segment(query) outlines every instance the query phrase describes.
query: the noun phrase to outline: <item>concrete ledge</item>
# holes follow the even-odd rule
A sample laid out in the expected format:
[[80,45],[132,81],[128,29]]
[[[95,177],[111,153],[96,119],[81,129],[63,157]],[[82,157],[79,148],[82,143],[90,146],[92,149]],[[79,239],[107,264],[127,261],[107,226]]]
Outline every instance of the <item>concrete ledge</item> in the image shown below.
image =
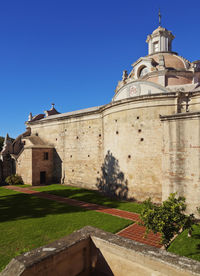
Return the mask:
[[88,226],[73,233],[46,246],[44,246],[23,254],[14,258],[0,274],[0,276],[16,276],[21,275],[25,276],[60,275],[68,275],[72,276],[79,275],[113,275],[117,276],[138,275],[154,275],[158,276],[165,275],[200,275],[200,262],[195,261],[184,257],[181,257],[153,247],[135,242],[113,234]]
[[160,119],[161,121],[176,120],[180,119],[195,118],[199,118],[200,116],[200,112],[188,112],[184,113],[179,113],[171,115],[160,115]]

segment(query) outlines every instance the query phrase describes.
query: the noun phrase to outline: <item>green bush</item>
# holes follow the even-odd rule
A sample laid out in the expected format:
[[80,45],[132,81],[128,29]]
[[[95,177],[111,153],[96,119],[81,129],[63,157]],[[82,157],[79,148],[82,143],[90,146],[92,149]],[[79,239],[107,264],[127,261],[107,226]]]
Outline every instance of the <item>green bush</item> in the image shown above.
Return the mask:
[[15,175],[11,175],[6,178],[5,181],[8,185],[23,185],[24,183],[22,177],[16,174]]
[[180,233],[180,230],[189,229],[190,235],[192,231],[192,224],[194,224],[194,214],[187,215],[183,213],[186,209],[185,198],[181,197],[176,198],[176,193],[172,193],[167,200],[163,202],[161,206],[157,206],[152,203],[151,199],[144,201],[144,208],[141,213],[140,218],[143,221],[140,223],[146,227],[146,235],[151,229],[155,233],[161,232],[162,238],[161,242],[165,247],[166,249],[169,245],[170,241],[174,236],[176,234]]

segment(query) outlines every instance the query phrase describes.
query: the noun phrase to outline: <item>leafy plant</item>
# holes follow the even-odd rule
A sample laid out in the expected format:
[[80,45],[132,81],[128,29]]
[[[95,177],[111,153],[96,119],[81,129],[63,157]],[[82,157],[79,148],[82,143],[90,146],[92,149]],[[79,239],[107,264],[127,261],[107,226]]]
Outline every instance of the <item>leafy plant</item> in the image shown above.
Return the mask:
[[162,205],[158,206],[153,204],[150,198],[144,202],[144,208],[141,213],[140,218],[143,221],[140,223],[146,227],[146,235],[151,229],[155,233],[161,232],[162,238],[161,243],[167,248],[171,240],[175,234],[179,234],[181,230],[188,229],[190,234],[192,233],[192,224],[194,224],[194,214],[187,215],[183,213],[186,209],[185,198],[183,197],[176,197],[176,193],[172,193],[167,200],[162,203]]
[[11,175],[6,178],[5,181],[8,185],[20,185],[24,184],[22,177],[16,174],[15,175]]

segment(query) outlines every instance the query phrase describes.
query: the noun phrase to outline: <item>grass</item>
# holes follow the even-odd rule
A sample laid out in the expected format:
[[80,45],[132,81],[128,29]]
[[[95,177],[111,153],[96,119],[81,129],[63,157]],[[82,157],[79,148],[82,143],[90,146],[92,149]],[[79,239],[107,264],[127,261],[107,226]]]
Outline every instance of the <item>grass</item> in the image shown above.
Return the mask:
[[[30,187],[36,190],[53,194],[61,196],[79,200],[87,202],[90,202],[106,206],[123,210],[132,211],[130,212],[140,213],[144,205],[134,202],[125,202],[112,199],[108,197],[103,196],[103,195],[96,191],[84,189],[76,187],[67,186],[56,184],[52,185],[41,187]],[[173,242],[168,249],[168,251],[179,255],[188,257],[198,261],[200,261],[200,225],[194,225],[194,229],[192,237],[188,239],[187,235],[188,231],[186,230],[177,237]],[[25,187],[25,185],[24,185],[20,187]],[[97,226],[98,227],[104,229],[104,228]]]
[[123,219],[106,214],[88,210],[77,207],[73,207],[68,205],[45,199],[41,199],[30,195],[20,193],[0,187],[0,245],[0,271],[4,268],[13,257],[22,253],[51,242],[87,225],[90,225],[104,230],[110,232],[115,233],[126,227],[132,223],[132,221]]
[[97,191],[85,189],[77,187],[68,186],[57,184],[53,184],[55,185],[50,185],[37,188],[34,188],[34,190],[51,193],[52,194],[73,199],[75,199],[86,202],[93,203],[106,206],[113,208],[116,208],[136,213],[140,213],[141,212],[143,208],[143,204],[137,203],[132,201],[132,202],[121,201],[104,196],[100,193]]
[[194,259],[195,260],[200,261],[200,226],[199,224],[193,226],[194,230],[192,234],[192,237],[189,238],[187,235],[188,234],[188,230],[183,231],[172,243],[169,247],[168,250],[168,251],[179,255]]

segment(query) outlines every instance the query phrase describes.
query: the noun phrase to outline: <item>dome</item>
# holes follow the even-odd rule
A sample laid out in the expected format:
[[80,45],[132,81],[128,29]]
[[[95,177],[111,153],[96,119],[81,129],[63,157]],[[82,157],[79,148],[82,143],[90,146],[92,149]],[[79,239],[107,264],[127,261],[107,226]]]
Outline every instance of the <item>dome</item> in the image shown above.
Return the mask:
[[190,66],[190,62],[182,57],[177,55],[177,54],[170,52],[172,53],[169,52],[165,53],[160,53],[152,54],[151,57],[156,63],[159,63],[159,59],[160,55],[162,55],[164,59],[166,69],[182,70],[186,70]]
[[[175,37],[173,36],[172,32],[161,26],[159,26],[148,36],[146,41],[148,44],[148,55],[140,58],[135,62],[132,65],[133,68],[129,74],[125,73],[123,75],[122,81],[119,81],[116,89],[116,93],[122,90],[122,88],[130,83],[134,82],[148,82],[148,87],[152,83],[168,89],[174,88],[175,86],[179,87],[182,86],[181,90],[185,90],[185,85],[189,86],[195,83],[198,83],[200,79],[200,62],[198,61],[192,63],[183,57],[172,51],[172,41]],[[142,85],[139,90],[144,87],[143,83]],[[151,88],[145,89],[151,91]],[[147,83],[145,84],[147,88]]]

